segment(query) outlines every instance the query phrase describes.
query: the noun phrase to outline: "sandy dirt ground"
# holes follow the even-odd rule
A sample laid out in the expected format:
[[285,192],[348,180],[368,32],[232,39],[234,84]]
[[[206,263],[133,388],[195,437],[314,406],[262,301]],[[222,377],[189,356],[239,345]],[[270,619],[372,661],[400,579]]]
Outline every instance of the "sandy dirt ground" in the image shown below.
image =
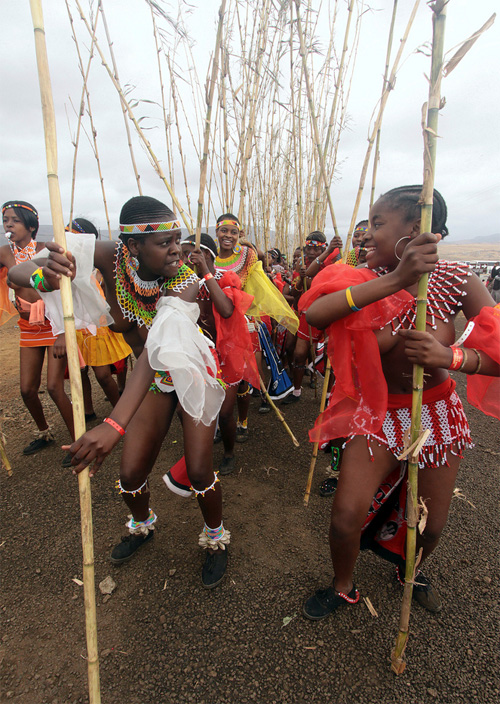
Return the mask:
[[[498,556],[499,503],[499,423],[467,406],[475,446],[463,461],[456,484],[466,498],[454,498],[442,542],[425,567],[445,602],[441,614],[431,616],[417,605],[413,607],[406,673],[396,678],[390,669],[390,654],[397,630],[401,593],[392,566],[369,553],[362,553],[355,572],[360,593],[371,600],[379,616],[372,616],[362,601],[317,624],[301,617],[302,600],[332,579],[326,532],[331,500],[320,497],[317,490],[329,460],[320,453],[309,506],[304,508],[303,497],[311,452],[306,433],[317,415],[319,401],[306,383],[300,404],[286,407],[286,417],[301,443],[295,450],[274,415],[258,415],[258,399],[251,400],[249,442],[237,446],[237,473],[222,479],[225,523],[232,533],[228,574],[220,587],[209,593],[202,588],[200,577],[203,555],[196,542],[203,522],[195,500],[177,497],[166,490],[160,476],[183,454],[179,423],[174,423],[151,478],[152,504],[159,517],[156,537],[129,562],[117,569],[108,560],[110,550],[125,532],[126,509],[114,486],[120,457],[119,445],[92,482],[96,585],[110,575],[117,585],[111,596],[103,596],[96,587],[102,704],[189,704],[306,703],[357,704],[487,703],[500,701],[499,663]],[[32,425],[18,391],[18,333],[13,320],[0,330],[0,410],[14,476],[1,472],[1,570],[0,701],[21,704],[75,704],[87,701],[83,591],[72,579],[82,577],[77,480],[61,464],[66,433],[46,391],[41,398],[55,429],[57,443],[35,456],[23,457],[22,450],[32,438]],[[94,386],[95,407],[100,420],[110,411],[101,390]],[[456,375],[461,396],[465,398],[464,379]],[[217,464],[223,451],[217,444],[213,454]]]

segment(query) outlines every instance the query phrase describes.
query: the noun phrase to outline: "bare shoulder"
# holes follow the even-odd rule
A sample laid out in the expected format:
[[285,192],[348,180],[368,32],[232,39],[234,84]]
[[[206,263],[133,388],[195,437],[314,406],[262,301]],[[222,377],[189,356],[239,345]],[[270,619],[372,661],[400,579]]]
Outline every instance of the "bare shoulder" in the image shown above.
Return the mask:
[[114,261],[118,244],[116,241],[97,241],[95,244],[94,261],[95,265],[103,274],[114,267]]
[[9,268],[15,264],[15,261],[11,249],[9,245],[2,245],[0,248],[0,266]]

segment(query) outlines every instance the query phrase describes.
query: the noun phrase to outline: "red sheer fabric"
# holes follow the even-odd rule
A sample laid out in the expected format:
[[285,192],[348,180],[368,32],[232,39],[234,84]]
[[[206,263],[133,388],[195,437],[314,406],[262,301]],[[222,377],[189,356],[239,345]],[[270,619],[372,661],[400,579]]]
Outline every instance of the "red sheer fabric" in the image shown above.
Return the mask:
[[[329,338],[328,353],[335,378],[335,386],[328,406],[316,421],[314,428],[310,432],[311,442],[322,442],[332,438],[371,434],[381,428],[387,409],[388,391],[382,368],[377,340],[373,331],[382,327],[394,318],[411,296],[404,290],[366,306],[361,310],[332,323],[326,330]],[[310,290],[301,297],[299,311],[306,311],[315,300],[323,296],[376,278],[376,274],[368,269],[355,269],[343,263],[326,268],[315,277]]]
[[[464,342],[464,347],[473,348],[485,352],[491,359],[500,364],[500,303],[493,307],[483,307],[478,315],[471,320],[474,324],[472,331]],[[467,396],[469,403],[488,415],[500,419],[500,378],[477,375],[469,375],[467,381]]]
[[242,379],[246,380],[253,386],[260,388],[259,377],[252,344],[245,314],[253,301],[253,297],[241,290],[241,281],[237,275],[232,272],[226,272],[218,282],[220,287],[232,302],[234,306],[233,314],[228,318],[224,318],[213,308],[217,334],[217,349],[220,358],[224,382],[231,384],[235,383]]

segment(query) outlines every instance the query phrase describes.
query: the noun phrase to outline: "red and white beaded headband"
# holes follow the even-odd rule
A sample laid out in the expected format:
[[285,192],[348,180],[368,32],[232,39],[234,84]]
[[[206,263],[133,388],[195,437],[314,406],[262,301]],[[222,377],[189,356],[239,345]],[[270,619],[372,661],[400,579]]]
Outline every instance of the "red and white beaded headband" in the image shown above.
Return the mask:
[[147,234],[157,232],[164,232],[181,229],[180,221],[171,221],[169,222],[147,223],[125,224],[120,226],[120,232],[124,234]]

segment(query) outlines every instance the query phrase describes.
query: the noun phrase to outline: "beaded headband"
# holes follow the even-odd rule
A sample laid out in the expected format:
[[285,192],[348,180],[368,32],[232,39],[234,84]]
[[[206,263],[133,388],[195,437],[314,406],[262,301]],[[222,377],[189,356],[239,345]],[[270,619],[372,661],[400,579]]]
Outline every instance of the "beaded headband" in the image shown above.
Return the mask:
[[323,242],[314,238],[308,238],[310,237],[306,238],[305,243],[307,245],[311,245],[319,247],[327,247],[326,242]]
[[358,228],[357,226],[354,232],[367,232],[368,228],[367,226],[359,226]]
[[73,220],[71,224],[71,227],[69,231],[73,233],[81,233],[85,234],[84,230],[79,223],[75,220]]
[[[200,243],[200,249],[208,251],[214,260],[215,260],[216,256],[210,247]],[[196,245],[194,244],[196,243],[189,239],[185,239],[181,244],[185,244],[183,243],[189,244]],[[189,253],[187,258],[191,263],[191,261],[189,257],[191,253]]]
[[155,232],[161,232],[181,229],[180,221],[171,221],[169,222],[148,223],[128,224],[120,225],[120,232],[124,234],[147,234]]
[[240,225],[238,221],[234,220],[224,220],[222,221],[217,223],[216,225],[216,229],[218,229],[223,226],[236,227],[237,227],[239,231]]
[[38,215],[37,211],[33,208],[29,206],[23,204],[17,203],[13,202],[15,203],[9,203],[5,204],[2,208],[2,214],[4,214],[6,210],[6,209],[15,208],[22,208],[27,210],[33,213],[37,218],[38,220]]

